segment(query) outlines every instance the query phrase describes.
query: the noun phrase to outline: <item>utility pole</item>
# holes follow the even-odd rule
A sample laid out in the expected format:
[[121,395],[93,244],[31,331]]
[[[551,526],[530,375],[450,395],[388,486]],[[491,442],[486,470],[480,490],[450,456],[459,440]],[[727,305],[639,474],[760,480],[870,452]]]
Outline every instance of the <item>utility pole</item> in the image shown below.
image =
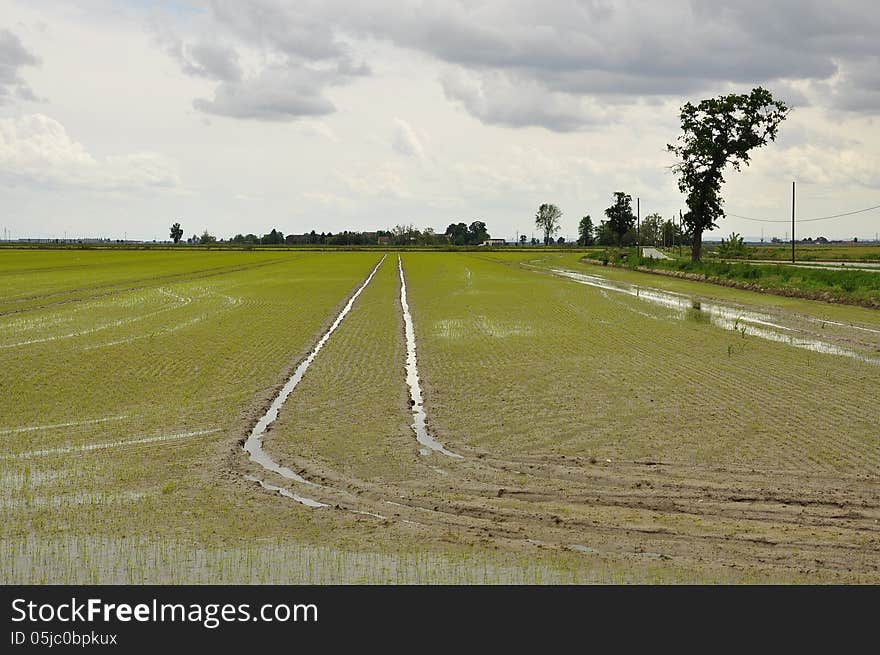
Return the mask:
[[792,217],[792,228],[791,255],[791,259],[792,263],[795,263],[795,183],[793,180],[792,185],[792,201],[791,205]]
[[637,232],[636,237],[637,255],[637,259],[641,259],[640,238],[640,199],[641,198],[637,197]]

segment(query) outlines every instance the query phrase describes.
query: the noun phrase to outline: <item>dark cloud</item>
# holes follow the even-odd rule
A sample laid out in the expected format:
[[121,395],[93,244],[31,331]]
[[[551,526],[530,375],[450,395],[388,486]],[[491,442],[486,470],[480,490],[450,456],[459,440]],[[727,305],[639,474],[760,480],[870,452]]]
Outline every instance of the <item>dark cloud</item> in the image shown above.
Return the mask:
[[286,121],[306,116],[314,116],[332,113],[335,109],[332,103],[321,94],[327,82],[319,71],[279,69],[268,69],[255,77],[242,80],[226,81],[219,84],[212,99],[198,99],[193,102],[196,109],[211,114],[233,118],[272,121]]
[[848,62],[842,66],[839,78],[827,88],[833,107],[846,111],[867,114],[876,114],[880,109],[880,57],[864,58],[860,61]]
[[[358,4],[340,0],[285,2],[278,0],[213,0],[210,4],[213,24],[218,32],[244,46],[261,51],[276,64],[276,71],[316,66],[335,74],[314,80],[319,84],[344,83],[369,71],[354,55],[352,44],[373,38],[433,56],[451,69],[442,82],[447,96],[483,122],[517,126],[542,125],[554,130],[571,130],[590,124],[591,104],[617,104],[655,98],[696,98],[735,87],[761,85],[785,90],[801,105],[817,100],[831,106],[866,112],[880,111],[876,81],[867,70],[880,64],[880,16],[871,0],[828,3],[820,0],[744,0],[733,4],[725,0],[669,0],[662,3],[632,0],[487,1],[475,0],[380,0]],[[197,53],[194,45],[184,48],[193,70],[214,70],[224,59],[216,52]],[[314,88],[310,97],[321,98],[325,88]],[[525,89],[521,95],[510,91],[515,86]]]
[[[612,104],[655,97],[691,98],[759,84],[775,89],[798,106],[813,102],[791,82],[804,82],[824,104],[862,111],[880,112],[879,86],[865,71],[880,71],[880,15],[872,1],[828,2],[808,0],[726,2],[721,0],[642,2],[623,0],[619,2],[423,2],[410,11],[355,13],[347,18],[365,32],[432,55],[463,70],[506,77],[510,84],[534,83],[550,92],[595,98],[599,103]],[[466,109],[483,121],[505,124],[539,124],[555,130],[571,128],[572,121],[559,119],[559,112],[534,110],[535,98],[527,94],[503,99],[520,107],[501,107],[499,102],[467,102],[461,93],[450,93],[446,84],[447,95],[462,101]],[[506,84],[483,85],[487,93]],[[840,75],[851,69],[852,76]]]
[[5,29],[0,29],[0,104],[4,104],[14,98],[26,100],[38,100],[29,86],[22,78],[19,71],[26,66],[33,66],[40,63],[39,59],[28,51],[17,36],[13,33]]
[[336,31],[337,21],[327,20],[322,7],[323,3],[306,0],[294,3],[272,0],[211,0],[209,4],[217,24],[243,41],[293,58],[305,60],[329,60],[345,58],[349,52],[347,45],[340,40]]
[[515,127],[542,126],[555,131],[564,132],[572,131],[608,118],[606,113],[585,99],[569,94],[550,91],[538,83],[529,79],[514,80],[509,75],[493,72],[478,74],[468,74],[459,71],[442,76],[441,81],[445,95],[451,100],[458,102],[472,115],[483,122]]
[[[161,30],[157,37],[168,53],[177,60],[184,73],[218,81],[213,97],[196,99],[193,104],[195,108],[206,113],[234,118],[273,121],[288,121],[303,117],[327,114],[336,110],[325,94],[328,88],[371,73],[368,64],[356,60],[347,44],[338,36],[334,22],[326,20],[320,4],[300,3],[293,5],[280,2],[212,0],[208,3],[211,11],[209,24],[202,26],[208,34],[189,40],[177,36],[169,29]],[[247,51],[253,60],[252,70],[243,71],[241,53]]]
[[236,81],[242,79],[242,72],[237,51],[229,45],[215,41],[202,40],[187,44],[177,38],[169,36],[165,38],[165,50],[178,61],[183,72],[190,75],[223,81]]

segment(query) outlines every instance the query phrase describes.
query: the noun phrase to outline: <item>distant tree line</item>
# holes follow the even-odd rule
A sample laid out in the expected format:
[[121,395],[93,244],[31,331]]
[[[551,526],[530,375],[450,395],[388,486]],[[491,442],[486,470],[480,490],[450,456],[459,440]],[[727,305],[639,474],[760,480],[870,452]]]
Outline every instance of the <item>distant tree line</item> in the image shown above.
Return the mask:
[[[694,261],[700,261],[703,232],[717,227],[717,221],[725,216],[721,191],[727,168],[737,171],[749,165],[751,152],[776,140],[779,126],[789,113],[789,107],[760,86],[746,94],[729,94],[706,99],[695,105],[687,101],[680,109],[681,132],[675,144],[667,144],[666,149],[677,158],[673,170],[677,177],[679,190],[686,195],[687,213],[679,213],[679,221],[665,220],[658,214],[649,214],[640,225],[632,211],[631,196],[622,191],[615,191],[612,205],[604,210],[605,219],[595,226],[590,215],[583,216],[578,227],[578,245],[628,246],[637,244],[667,246],[680,243],[692,245],[691,256]],[[399,225],[390,231],[326,233],[313,230],[309,234],[287,236],[275,229],[263,236],[238,234],[230,240],[236,244],[271,244],[298,243],[344,245],[383,243],[394,245],[480,245],[490,237],[484,221],[450,223],[443,235],[436,234],[433,229]],[[541,204],[535,216],[535,226],[543,232],[545,245],[551,245],[561,226],[562,211],[554,204]],[[212,243],[217,240],[206,231],[200,237],[193,235],[186,243]],[[181,241],[183,233],[180,223],[173,223],[170,235],[175,244]],[[741,237],[731,234],[731,239],[722,243],[725,249],[741,248]],[[526,238],[522,235],[519,243],[525,246]],[[561,236],[556,243],[564,244]]]
[[237,234],[230,239],[230,243],[241,245],[279,245],[285,243],[285,236],[282,231],[273,228],[269,233],[265,234],[261,237],[251,233],[245,235]]
[[[688,245],[692,236],[682,228],[680,223],[653,213],[647,216],[638,224],[637,218],[632,209],[632,197],[623,191],[616,191],[613,197],[613,204],[603,211],[606,219],[595,225],[590,214],[582,217],[579,223],[577,245],[582,246],[631,246],[636,244],[669,247],[677,244]],[[553,244],[553,235],[559,228],[559,223],[562,213],[555,205],[545,203],[539,207],[534,224],[544,232],[544,245]],[[561,245],[565,241],[560,237],[557,243]],[[520,242],[525,245],[525,236]]]
[[[244,234],[237,234],[226,242],[235,245],[326,245],[344,246],[385,244],[398,246],[409,245],[427,246],[448,244],[457,245],[480,245],[490,237],[486,224],[481,221],[473,221],[469,225],[463,222],[450,224],[444,234],[439,234],[429,227],[419,229],[411,225],[398,225],[390,230],[362,231],[318,232],[314,229],[307,233],[285,235],[281,230],[275,229],[261,236],[252,233]],[[218,239],[205,231],[201,236],[193,235],[185,240],[188,245],[195,245],[217,243]],[[175,244],[180,243],[184,233],[178,221],[171,226],[170,235]]]

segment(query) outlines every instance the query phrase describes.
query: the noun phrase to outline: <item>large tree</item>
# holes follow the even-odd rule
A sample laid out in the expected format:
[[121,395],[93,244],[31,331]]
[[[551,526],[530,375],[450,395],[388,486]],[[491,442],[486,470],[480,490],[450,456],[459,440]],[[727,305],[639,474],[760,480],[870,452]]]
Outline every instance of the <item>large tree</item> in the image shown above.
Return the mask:
[[617,245],[621,245],[627,232],[635,227],[636,217],[632,212],[631,201],[631,196],[621,191],[614,192],[614,203],[608,208],[604,212],[607,218],[607,224],[611,231],[616,237]]
[[285,243],[284,234],[280,231],[274,228],[273,228],[270,233],[264,234],[261,240],[261,244],[272,244],[276,245]]
[[545,203],[540,206],[535,217],[535,226],[544,232],[544,245],[550,244],[551,238],[560,228],[560,220],[563,212],[555,205]]
[[751,150],[765,145],[776,138],[779,125],[789,111],[785,103],[774,99],[770,91],[758,86],[748,94],[731,94],[703,100],[697,105],[688,102],[681,109],[680,115],[682,131],[677,144],[668,144],[666,148],[678,158],[673,168],[678,177],[678,185],[681,192],[686,194],[686,201],[689,211],[685,216],[685,225],[693,236],[692,261],[700,261],[703,231],[717,226],[717,221],[724,216],[723,203],[720,193],[726,167],[729,163],[735,171],[740,171],[742,164],[748,165]]
[[596,229],[596,244],[603,246],[612,246],[617,245],[619,240],[616,234],[615,235],[607,221],[602,221]]
[[453,245],[466,245],[468,241],[468,226],[462,222],[455,224],[450,224],[447,228],[445,234],[449,239],[449,242]]
[[468,228],[468,242],[473,245],[480,245],[490,237],[485,223],[481,221],[473,221]]
[[642,245],[659,245],[662,239],[663,219],[661,215],[657,213],[652,213],[642,219],[640,229],[639,240]]
[[184,232],[179,222],[175,222],[170,229],[170,236],[175,244],[179,243],[183,236]]
[[580,221],[578,229],[578,245],[583,246],[593,246],[595,241],[594,236],[594,226],[590,215],[586,215]]

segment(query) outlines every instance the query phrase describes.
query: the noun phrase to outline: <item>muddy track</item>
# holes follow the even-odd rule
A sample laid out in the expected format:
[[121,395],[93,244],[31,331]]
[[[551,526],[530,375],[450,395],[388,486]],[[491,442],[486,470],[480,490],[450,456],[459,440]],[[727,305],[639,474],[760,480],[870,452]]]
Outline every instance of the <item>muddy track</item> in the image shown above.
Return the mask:
[[[486,474],[457,465],[450,475],[439,479],[426,476],[404,485],[378,484],[343,476],[319,463],[296,462],[300,474],[322,486],[311,494],[333,508],[386,515],[390,520],[415,524],[432,536],[452,530],[468,543],[475,538],[507,539],[523,545],[538,540],[545,547],[564,549],[571,545],[588,543],[596,551],[634,553],[644,551],[683,561],[710,560],[733,567],[760,558],[775,562],[772,568],[793,571],[809,570],[815,561],[822,561],[825,571],[877,573],[880,548],[876,525],[880,512],[876,498],[861,488],[823,500],[821,514],[801,511],[800,506],[786,506],[772,499],[745,499],[724,493],[678,493],[674,486],[657,495],[644,481],[645,472],[637,471],[638,477],[629,477],[618,467],[612,467],[618,486],[561,486],[558,476],[544,479],[532,474],[524,484],[494,476],[489,482],[478,479]],[[788,528],[798,529],[796,534],[783,536]],[[669,522],[681,527],[664,527]],[[841,511],[840,507],[859,508]],[[859,563],[862,558],[874,561]]]
[[[267,473],[272,473],[292,481],[307,485],[314,484],[287,467],[277,463],[263,447],[263,438],[277,418],[282,407],[322,348],[345,318],[359,296],[370,283],[387,256],[383,255],[362,284],[352,294],[329,327],[320,338],[304,360],[300,362],[269,405],[265,412],[250,430],[241,447],[249,454],[250,461],[260,467]],[[265,488],[276,491],[310,507],[322,507],[322,504],[309,498],[290,493],[285,494],[283,489],[269,485],[259,478],[250,475],[251,480],[256,482]]]
[[[732,470],[664,462],[611,462],[559,455],[508,457],[455,445],[457,458],[444,457],[439,448],[413,455],[414,477],[403,482],[365,480],[341,473],[335,462],[288,456],[273,469],[256,468],[241,451],[247,432],[239,432],[227,462],[236,475],[261,493],[275,492],[322,512],[356,513],[361,521],[378,521],[422,534],[424,538],[526,550],[545,548],[640,561],[658,559],[693,567],[720,566],[774,576],[821,572],[840,580],[880,580],[880,479],[876,476],[780,471]],[[403,270],[399,263],[402,303],[398,306],[406,313]],[[421,401],[410,386],[413,407]],[[359,290],[343,302],[349,309]],[[416,339],[409,330],[402,337]]]

